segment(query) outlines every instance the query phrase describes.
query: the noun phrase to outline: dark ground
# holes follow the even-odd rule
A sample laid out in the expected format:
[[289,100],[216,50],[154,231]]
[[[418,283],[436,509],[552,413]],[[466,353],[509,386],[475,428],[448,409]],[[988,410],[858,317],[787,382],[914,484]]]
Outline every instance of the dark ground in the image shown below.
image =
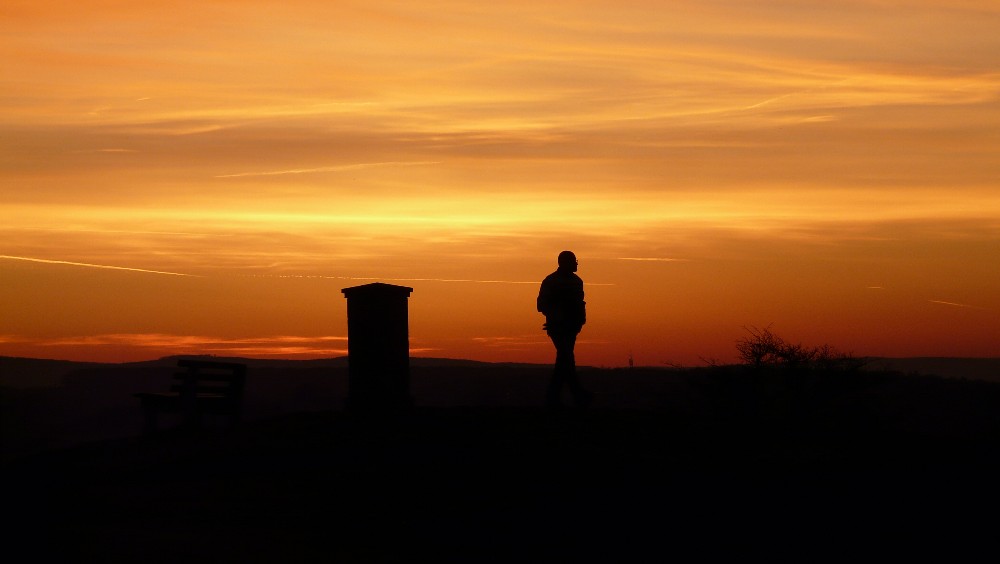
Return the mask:
[[[3,465],[7,548],[24,547],[29,555],[66,561],[219,562],[389,562],[418,560],[467,562],[582,561],[615,562],[741,560],[755,558],[783,561],[941,559],[967,562],[993,546],[1000,498],[1000,384],[891,373],[790,374],[726,368],[672,371],[589,371],[584,378],[599,395],[593,409],[552,412],[518,403],[520,395],[541,390],[529,369],[496,368],[495,382],[521,381],[524,386],[504,384],[507,400],[481,401],[489,385],[468,386],[469,368],[414,372],[416,408],[407,414],[369,416],[330,409],[261,413],[233,431],[214,424],[196,433],[174,428],[148,438],[131,435],[13,457]],[[454,386],[464,387],[474,400],[462,406]],[[441,397],[430,392],[441,385],[452,391]]]

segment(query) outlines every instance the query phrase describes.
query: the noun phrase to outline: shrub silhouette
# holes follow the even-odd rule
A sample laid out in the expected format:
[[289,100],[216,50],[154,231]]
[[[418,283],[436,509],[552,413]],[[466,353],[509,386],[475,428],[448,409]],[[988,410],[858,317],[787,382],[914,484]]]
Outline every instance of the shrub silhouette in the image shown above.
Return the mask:
[[851,371],[860,369],[864,365],[864,361],[850,354],[840,352],[828,345],[808,347],[800,343],[789,343],[771,331],[769,326],[763,329],[752,326],[744,328],[749,335],[737,341],[736,347],[742,364],[757,368],[781,368],[796,370]]

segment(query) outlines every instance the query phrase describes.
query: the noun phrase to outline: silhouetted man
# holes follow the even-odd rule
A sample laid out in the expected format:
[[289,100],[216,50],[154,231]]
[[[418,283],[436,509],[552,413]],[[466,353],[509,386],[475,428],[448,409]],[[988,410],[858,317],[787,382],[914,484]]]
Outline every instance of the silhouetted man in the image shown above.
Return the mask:
[[591,394],[582,389],[576,376],[574,349],[577,336],[586,322],[583,280],[575,274],[578,264],[575,254],[569,251],[562,251],[558,257],[558,269],[543,280],[537,299],[537,310],[545,315],[546,321],[543,327],[556,347],[556,361],[546,396],[546,404],[550,407],[560,406],[560,397],[563,386],[567,384],[578,407],[590,404]]

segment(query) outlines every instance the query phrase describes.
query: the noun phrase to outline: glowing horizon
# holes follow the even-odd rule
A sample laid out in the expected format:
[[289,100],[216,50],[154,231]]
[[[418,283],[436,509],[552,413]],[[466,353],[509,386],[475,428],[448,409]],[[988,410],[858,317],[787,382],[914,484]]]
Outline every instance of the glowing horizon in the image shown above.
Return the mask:
[[732,360],[744,326],[769,326],[786,339],[873,356],[1000,356],[1000,273],[995,265],[1000,231],[1000,6],[980,0],[747,3],[734,0],[516,2],[488,5],[443,0],[415,3],[306,0],[152,3],[13,0],[0,14],[5,33],[0,41],[0,195],[0,354],[131,361],[162,351],[206,352],[218,348],[296,359],[340,349],[322,339],[347,334],[341,282],[397,281],[415,288],[410,301],[411,347],[429,354],[483,360],[549,362],[552,356],[533,297],[561,249],[575,250],[587,288],[589,319],[578,349],[580,363],[622,367],[631,353],[639,364],[698,364],[705,359]]

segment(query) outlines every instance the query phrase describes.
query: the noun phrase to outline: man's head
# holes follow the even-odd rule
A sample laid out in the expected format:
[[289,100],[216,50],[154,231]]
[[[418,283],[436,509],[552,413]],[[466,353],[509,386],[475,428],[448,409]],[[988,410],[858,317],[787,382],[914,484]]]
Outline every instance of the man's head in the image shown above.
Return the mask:
[[560,270],[567,270],[571,272],[577,272],[578,261],[574,253],[570,251],[562,251],[558,257],[558,265]]

